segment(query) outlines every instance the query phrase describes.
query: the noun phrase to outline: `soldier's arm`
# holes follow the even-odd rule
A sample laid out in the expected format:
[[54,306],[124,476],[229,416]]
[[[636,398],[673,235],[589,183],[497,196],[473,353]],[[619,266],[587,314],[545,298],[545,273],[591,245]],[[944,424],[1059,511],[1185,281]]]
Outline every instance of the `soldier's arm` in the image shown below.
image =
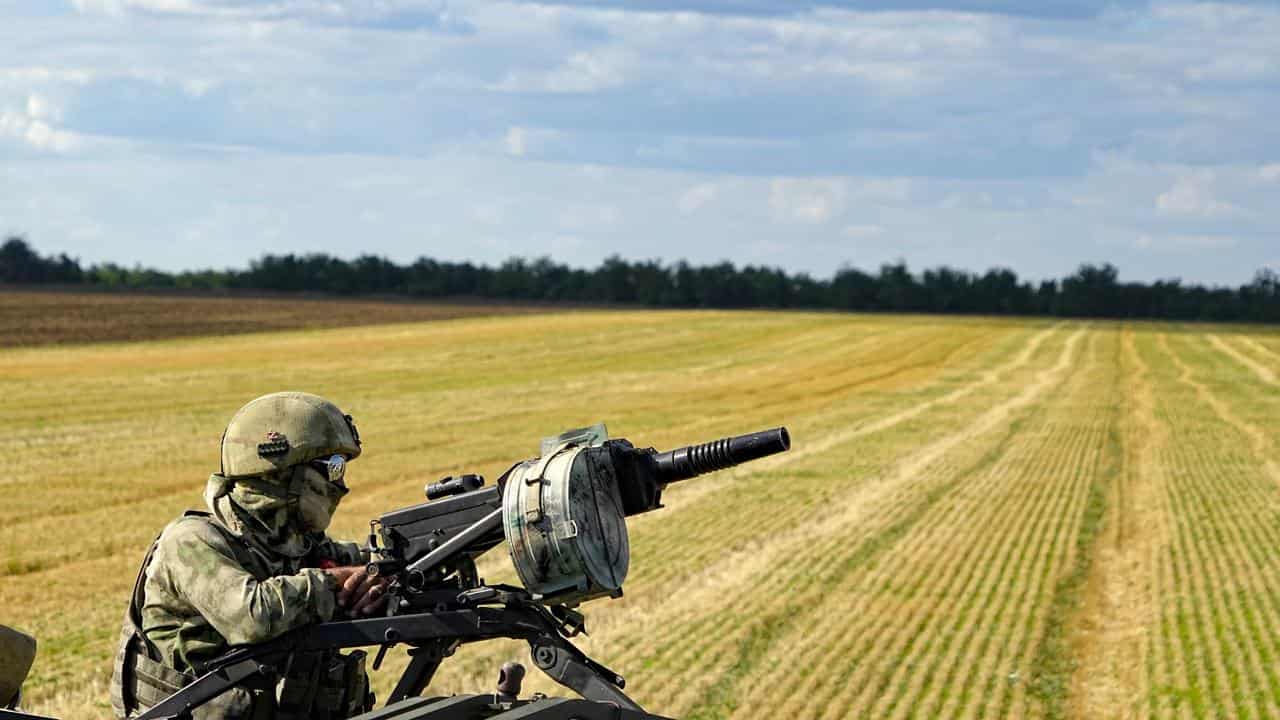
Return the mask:
[[338,566],[347,566],[364,565],[369,562],[369,554],[361,550],[358,543],[333,540],[326,535],[321,534],[313,552],[316,559],[327,560]]
[[175,595],[187,601],[229,644],[238,645],[266,641],[307,623],[330,620],[335,608],[337,583],[322,569],[305,569],[294,575],[278,576],[259,581],[238,562],[220,531],[202,521],[188,521],[172,526],[161,539],[149,574],[161,574],[157,579],[170,585]]
[[346,610],[348,617],[355,617],[372,614],[384,607],[387,599],[385,592],[390,578],[370,576],[365,569],[371,556],[356,543],[336,541],[324,534],[317,534],[310,560],[334,574],[339,584],[337,595],[338,605]]

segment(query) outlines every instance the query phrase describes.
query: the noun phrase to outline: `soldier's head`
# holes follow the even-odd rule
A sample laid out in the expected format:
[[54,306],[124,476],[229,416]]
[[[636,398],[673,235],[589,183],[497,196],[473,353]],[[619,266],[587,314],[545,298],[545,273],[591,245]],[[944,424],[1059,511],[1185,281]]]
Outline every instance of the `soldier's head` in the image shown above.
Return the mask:
[[221,445],[221,475],[232,482],[253,486],[266,493],[279,492],[286,499],[294,520],[303,531],[316,532],[325,530],[340,500],[347,492],[345,481],[346,463],[360,455],[361,444],[354,422],[334,404],[319,396],[300,392],[277,392],[254,399],[241,408],[231,419],[223,435]]

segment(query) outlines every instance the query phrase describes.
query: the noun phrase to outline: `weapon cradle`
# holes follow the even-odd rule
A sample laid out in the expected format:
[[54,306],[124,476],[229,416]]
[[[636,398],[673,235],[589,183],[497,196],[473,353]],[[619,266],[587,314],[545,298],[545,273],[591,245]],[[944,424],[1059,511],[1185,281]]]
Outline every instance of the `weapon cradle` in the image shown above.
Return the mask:
[[552,679],[588,700],[632,711],[631,717],[654,718],[622,691],[623,678],[589,658],[564,637],[557,621],[548,611],[532,603],[517,600],[502,607],[483,607],[321,623],[292,631],[272,641],[234,649],[204,665],[202,674],[193,682],[138,716],[136,720],[186,720],[192,711],[236,685],[257,677],[272,679],[295,653],[327,649],[342,649],[403,643],[410,646],[410,661],[386,703],[387,707],[421,694],[441,662],[457,644],[500,638],[528,640],[534,664]]

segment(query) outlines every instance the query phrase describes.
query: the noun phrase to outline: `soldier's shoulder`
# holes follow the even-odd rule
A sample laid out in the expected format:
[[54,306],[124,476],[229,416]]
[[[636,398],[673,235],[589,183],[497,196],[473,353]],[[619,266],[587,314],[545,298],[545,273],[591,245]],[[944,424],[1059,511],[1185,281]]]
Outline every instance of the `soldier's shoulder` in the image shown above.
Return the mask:
[[159,549],[174,548],[178,546],[206,546],[229,553],[231,549],[227,531],[220,527],[216,519],[206,513],[187,512],[169,523],[162,532],[158,541]]

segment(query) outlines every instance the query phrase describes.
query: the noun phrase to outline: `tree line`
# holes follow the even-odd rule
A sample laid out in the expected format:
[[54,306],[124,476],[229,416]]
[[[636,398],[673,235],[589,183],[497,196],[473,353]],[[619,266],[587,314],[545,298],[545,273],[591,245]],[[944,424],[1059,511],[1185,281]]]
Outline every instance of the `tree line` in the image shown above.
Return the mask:
[[1150,283],[1120,282],[1117,269],[1110,264],[1084,265],[1065,278],[1034,283],[1020,280],[1011,269],[995,268],[979,274],[942,266],[913,274],[904,262],[884,264],[875,273],[844,266],[829,281],[773,268],[728,263],[696,266],[684,262],[628,261],[614,255],[593,269],[575,268],[546,259],[512,258],[496,267],[422,257],[405,266],[371,254],[347,260],[324,254],[267,254],[241,269],[172,272],[107,263],[86,266],[64,254],[43,257],[24,238],[14,236],[0,246],[0,283],[79,285],[115,289],[257,290],[355,295],[394,295],[415,298],[490,298],[503,300],[599,303],[688,308],[797,308],[938,313],[1265,322],[1280,323],[1280,275],[1270,269],[1260,270],[1252,281],[1237,288],[1185,284],[1175,279]]

